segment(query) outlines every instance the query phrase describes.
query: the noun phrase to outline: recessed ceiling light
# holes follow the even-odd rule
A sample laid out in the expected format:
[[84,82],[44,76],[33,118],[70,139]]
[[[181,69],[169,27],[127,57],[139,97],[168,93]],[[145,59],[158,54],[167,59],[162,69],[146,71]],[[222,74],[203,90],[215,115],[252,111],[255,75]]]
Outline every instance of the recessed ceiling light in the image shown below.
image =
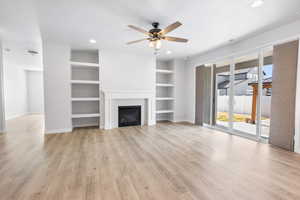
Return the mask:
[[255,0],[251,3],[251,7],[253,8],[257,8],[260,7],[264,4],[264,0]]
[[94,39],[90,39],[89,42],[93,44],[95,44],[97,41]]
[[172,51],[168,50],[167,52],[166,50],[166,54],[168,54],[168,55],[172,53]]

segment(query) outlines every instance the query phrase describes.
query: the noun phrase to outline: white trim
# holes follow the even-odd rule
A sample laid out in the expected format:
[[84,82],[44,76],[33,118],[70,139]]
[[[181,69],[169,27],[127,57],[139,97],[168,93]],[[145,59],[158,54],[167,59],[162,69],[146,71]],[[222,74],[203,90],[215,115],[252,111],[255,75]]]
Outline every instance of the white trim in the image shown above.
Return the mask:
[[157,114],[170,113],[174,113],[174,110],[157,110],[156,113]]
[[232,59],[230,61],[230,80],[229,97],[229,122],[228,124],[230,129],[233,129],[233,124],[234,112],[234,97],[235,87],[234,83],[235,79],[235,61],[236,60]]
[[172,84],[162,83],[158,83],[157,82],[156,87],[173,87],[176,85]]
[[256,135],[258,139],[261,139],[261,103],[262,99],[263,81],[263,74],[264,58],[264,54],[262,49],[259,53],[259,58],[258,75],[258,86],[257,91],[258,89],[257,98],[257,110],[256,117],[257,121],[256,126]]
[[57,134],[64,133],[68,133],[73,131],[72,128],[67,128],[63,129],[57,129],[49,130],[45,130],[45,134]]
[[177,119],[172,121],[174,123],[179,123],[183,122],[192,123],[184,118],[181,119]]
[[81,118],[91,118],[100,117],[100,113],[91,113],[89,114],[72,114],[72,119]]
[[159,101],[171,101],[176,99],[173,97],[156,97],[156,100]]
[[70,65],[72,66],[81,67],[90,67],[99,68],[100,66],[101,65],[97,63],[93,63],[81,62],[76,62],[70,61]]
[[0,100],[0,106],[3,112],[1,113],[0,113],[2,121],[0,121],[0,126],[2,126],[1,131],[1,132],[5,132],[6,130],[6,126],[5,109],[5,103],[4,86],[4,74],[3,57],[2,44],[0,40],[0,42],[0,74],[0,98],[3,98],[1,99]]
[[157,69],[156,69],[156,73],[168,74],[172,74],[175,72],[171,70]]
[[24,68],[25,71],[34,72],[43,72],[43,69],[41,68]]
[[72,101],[98,101],[101,99],[98,97],[91,97],[87,98],[71,98]]
[[213,124],[213,120],[215,113],[213,113],[213,99],[215,99],[214,92],[214,88],[213,86],[215,85],[214,80],[214,65],[209,66],[211,67],[211,83],[210,98],[211,96],[210,101],[210,118],[209,122],[210,120],[209,124],[211,125]]
[[[297,75],[296,88],[296,92],[295,109],[295,128],[294,145],[294,151],[298,153],[300,153],[300,40],[299,40],[298,55]],[[299,38],[297,39],[300,39],[300,36]]]
[[17,118],[22,117],[28,114],[30,114],[26,112],[26,113],[15,114],[15,115],[10,116],[6,117],[6,120],[11,120]]
[[101,81],[96,81],[82,80],[71,80],[71,84],[99,84],[100,82]]
[[77,124],[73,125],[73,128],[77,128],[90,127],[99,127],[99,123],[89,123],[91,124],[87,124],[75,125]]

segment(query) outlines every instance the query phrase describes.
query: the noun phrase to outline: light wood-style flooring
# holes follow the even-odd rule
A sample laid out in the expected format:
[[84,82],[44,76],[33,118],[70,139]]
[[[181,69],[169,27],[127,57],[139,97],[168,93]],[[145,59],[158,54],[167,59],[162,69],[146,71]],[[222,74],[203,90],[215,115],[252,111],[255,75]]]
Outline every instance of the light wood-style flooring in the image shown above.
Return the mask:
[[122,128],[105,131],[94,129],[78,129],[71,133],[43,135],[41,117],[33,115],[8,122],[8,133],[0,135],[0,200],[7,200],[124,200],[237,200],[241,200],[300,199],[300,155],[275,148],[265,144],[260,144],[253,141],[212,130],[195,126],[183,124],[162,123],[152,127],[134,127]]

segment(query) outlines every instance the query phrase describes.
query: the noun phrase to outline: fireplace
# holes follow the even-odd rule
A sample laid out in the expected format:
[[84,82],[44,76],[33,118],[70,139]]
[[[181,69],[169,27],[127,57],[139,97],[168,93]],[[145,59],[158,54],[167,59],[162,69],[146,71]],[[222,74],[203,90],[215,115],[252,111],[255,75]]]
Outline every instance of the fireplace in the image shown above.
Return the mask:
[[141,125],[141,106],[119,106],[118,109],[118,125],[119,127],[132,126]]

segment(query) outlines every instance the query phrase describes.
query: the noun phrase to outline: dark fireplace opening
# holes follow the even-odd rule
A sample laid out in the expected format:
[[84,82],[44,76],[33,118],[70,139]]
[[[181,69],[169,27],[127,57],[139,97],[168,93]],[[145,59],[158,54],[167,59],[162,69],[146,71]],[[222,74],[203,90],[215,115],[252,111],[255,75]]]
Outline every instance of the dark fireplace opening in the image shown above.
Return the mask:
[[141,125],[141,106],[119,106],[118,109],[118,117],[119,121],[118,123],[119,127],[132,126]]

